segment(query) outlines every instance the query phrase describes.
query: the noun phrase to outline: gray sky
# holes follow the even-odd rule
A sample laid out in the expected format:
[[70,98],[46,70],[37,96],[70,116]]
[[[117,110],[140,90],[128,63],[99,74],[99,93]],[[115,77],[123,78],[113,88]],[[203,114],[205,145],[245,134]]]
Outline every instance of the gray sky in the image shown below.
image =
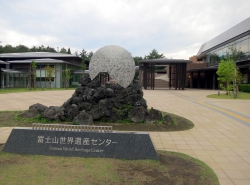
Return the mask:
[[109,45],[118,45],[126,49],[134,56],[143,56],[148,54],[152,49],[156,49],[159,53],[163,53],[168,58],[183,59],[187,59],[191,56],[196,55],[201,45],[249,17],[250,13],[250,0],[147,0],[38,0],[0,0],[0,40],[2,45],[10,44],[15,46],[21,44],[31,47],[42,45],[57,48],[65,47],[67,49],[69,46],[73,52],[77,50],[81,51],[83,48],[88,51],[95,51],[104,46]]

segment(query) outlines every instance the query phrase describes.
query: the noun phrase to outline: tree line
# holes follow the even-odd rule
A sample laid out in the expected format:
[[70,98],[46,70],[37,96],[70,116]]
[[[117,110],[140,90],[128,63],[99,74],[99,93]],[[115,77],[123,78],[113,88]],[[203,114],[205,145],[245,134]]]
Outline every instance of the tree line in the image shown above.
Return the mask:
[[[32,52],[48,52],[59,53],[72,54],[70,48],[67,49],[63,47],[58,52],[55,48],[48,46],[47,47],[42,45],[40,46],[34,46],[30,47],[30,48],[24,45],[20,45],[14,46],[8,44],[4,46],[0,45],[0,53],[11,53]],[[95,53],[91,51],[89,52],[83,49],[79,52],[79,54],[77,50],[74,54],[75,55],[81,58],[82,58],[81,65],[81,69],[84,70],[89,69],[89,65],[91,58],[94,54]],[[152,59],[165,58],[164,54],[159,54],[157,50],[153,49],[149,54],[144,56],[145,57],[137,56],[133,57],[136,66],[139,66],[139,62],[144,59]],[[30,68],[29,77],[29,82],[28,86],[31,90],[31,88],[35,88],[35,83],[34,83],[36,76],[35,71],[36,65],[35,61],[32,61],[31,70]],[[66,68],[63,72],[62,76],[65,87],[66,89],[68,86],[68,82],[71,77],[72,79],[72,75],[69,69]],[[51,89],[51,79],[53,75],[54,68],[50,67],[52,66],[47,65],[45,69],[46,71],[47,77],[49,81],[50,87]],[[139,78],[139,74],[137,71],[134,78],[137,79]],[[159,67],[157,68],[161,68],[163,67]]]
[[4,46],[0,45],[0,53],[12,53],[29,52],[58,52],[55,49],[49,46],[46,47],[42,45],[40,46],[36,46],[30,47],[30,48],[24,45],[13,46],[8,44]]
[[[34,46],[30,47],[30,48],[24,45],[20,45],[14,46],[8,44],[4,46],[0,45],[0,53],[12,53],[31,52],[53,52],[55,53],[60,52],[58,53],[72,54],[70,48],[67,49],[63,47],[58,51],[55,48],[48,46],[47,47],[43,45],[39,46]],[[82,71],[83,70],[89,69],[89,64],[91,57],[95,54],[92,51],[88,52],[86,50],[82,49],[83,50],[78,53],[78,51],[77,51],[73,54],[82,58],[81,67]],[[137,56],[133,57],[136,66],[138,66],[140,61],[144,59],[152,59],[165,58],[164,54],[159,54],[157,50],[155,49],[148,53],[150,54],[143,56],[145,57]]]

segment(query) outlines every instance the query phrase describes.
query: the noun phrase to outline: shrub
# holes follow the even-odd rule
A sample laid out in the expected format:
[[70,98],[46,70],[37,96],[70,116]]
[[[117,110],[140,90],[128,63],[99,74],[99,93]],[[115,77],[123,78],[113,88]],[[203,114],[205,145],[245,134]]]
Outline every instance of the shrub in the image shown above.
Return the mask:
[[239,91],[246,92],[250,93],[250,84],[240,84],[238,85]]

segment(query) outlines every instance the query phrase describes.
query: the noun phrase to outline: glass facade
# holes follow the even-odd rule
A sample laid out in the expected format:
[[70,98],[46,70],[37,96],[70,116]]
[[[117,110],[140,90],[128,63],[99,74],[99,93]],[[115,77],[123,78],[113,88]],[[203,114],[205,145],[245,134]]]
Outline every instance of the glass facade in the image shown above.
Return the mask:
[[233,47],[235,47],[237,51],[241,51],[242,53],[241,58],[249,57],[250,55],[250,35],[248,35],[246,36],[241,38],[237,40],[223,46],[207,53],[206,58],[206,63],[210,66],[218,65],[219,61],[222,59],[226,58],[226,57],[231,55],[231,50],[228,48]]
[[[26,88],[28,84],[29,79],[29,74],[27,73],[11,73],[3,72],[2,75],[2,87],[0,88]],[[52,88],[60,88],[64,87],[63,81],[62,78],[62,74],[65,69],[67,65],[67,68],[73,70],[78,69],[80,68],[69,64],[49,64],[55,69],[55,75],[54,73],[52,80],[51,78]],[[47,78],[46,77],[46,72],[44,69],[45,65],[43,64],[37,64],[36,73],[36,87],[39,88],[49,88],[49,82]],[[69,83],[69,87],[73,87],[77,86],[79,81],[82,76],[82,74],[72,74],[73,77],[70,79]]]

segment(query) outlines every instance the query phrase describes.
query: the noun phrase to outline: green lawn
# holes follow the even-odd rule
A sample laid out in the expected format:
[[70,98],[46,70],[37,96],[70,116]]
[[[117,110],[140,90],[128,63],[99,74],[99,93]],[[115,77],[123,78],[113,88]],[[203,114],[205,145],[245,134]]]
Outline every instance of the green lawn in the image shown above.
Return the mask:
[[149,185],[153,184],[162,185],[180,185],[184,184],[191,185],[195,185],[199,184],[203,185],[219,185],[218,177],[211,168],[201,161],[184,154],[174,152],[158,151],[159,161],[149,160],[127,160],[104,158],[65,157],[53,156],[31,155],[22,155],[2,152],[3,145],[0,144],[0,184],[9,185],[17,184],[38,185],[50,184],[51,185],[86,184],[101,185]]
[[[220,91],[220,96],[217,95],[219,94],[212,94],[205,96],[208,98],[224,99],[234,99],[234,95],[233,92],[230,92],[230,95],[225,95],[227,94],[223,91]],[[250,93],[243,92],[239,92],[238,95],[239,96],[235,99],[242,100],[250,100]]]
[[74,90],[77,88],[73,87],[75,88],[67,88],[69,89],[61,88],[50,88],[52,89],[47,88],[41,89],[43,88],[37,88],[34,90],[35,89],[30,90],[26,88],[10,88],[0,89],[0,94],[13,93],[26,92],[30,92],[45,91],[51,91],[66,90]]

